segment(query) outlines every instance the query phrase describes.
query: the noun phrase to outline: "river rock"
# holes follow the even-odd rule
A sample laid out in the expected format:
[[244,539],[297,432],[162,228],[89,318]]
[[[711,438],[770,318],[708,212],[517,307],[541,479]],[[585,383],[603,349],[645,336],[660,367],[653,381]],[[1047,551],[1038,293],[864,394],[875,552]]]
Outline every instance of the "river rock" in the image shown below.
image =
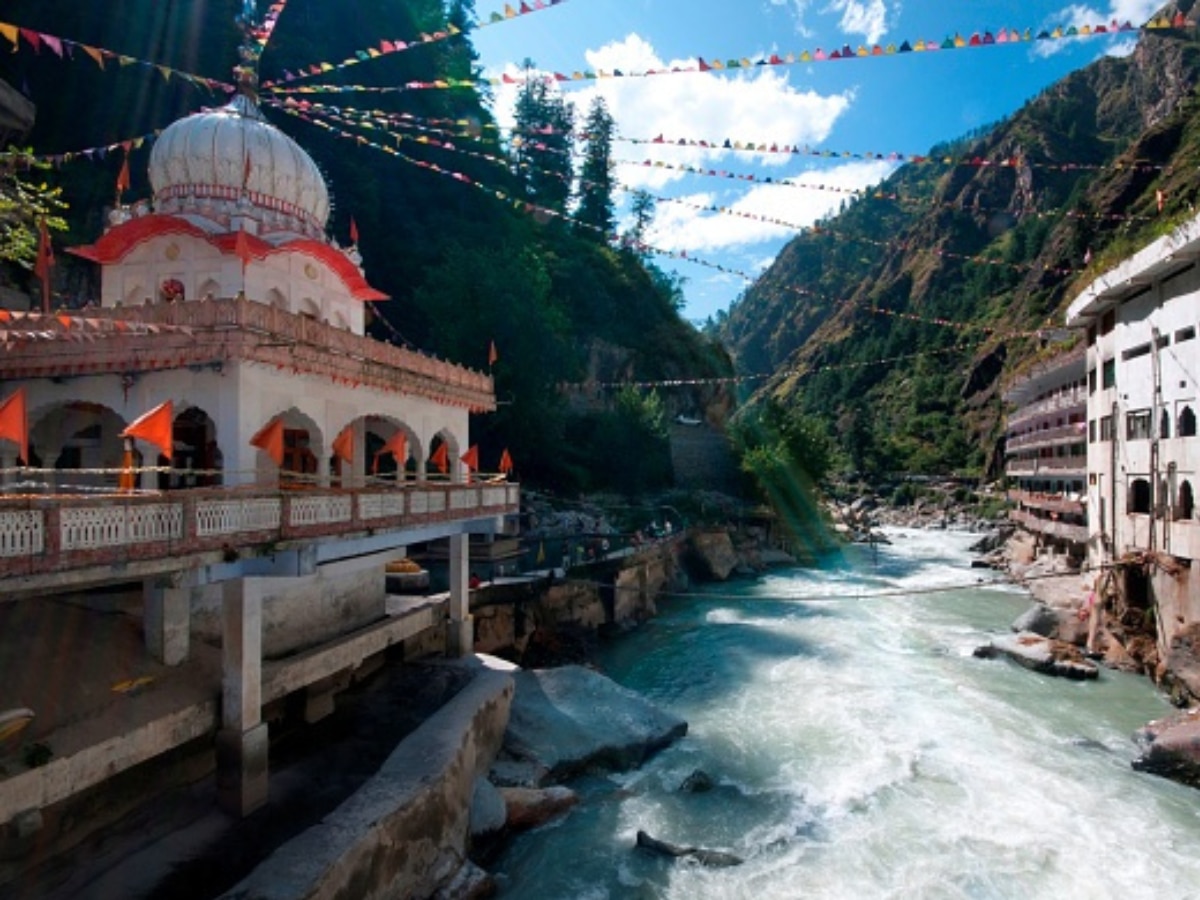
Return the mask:
[[710,791],[714,788],[715,783],[711,776],[706,772],[700,769],[695,769],[685,778],[680,787],[680,790],[687,793],[705,793]]
[[1182,703],[1200,699],[1200,622],[1193,622],[1183,628],[1173,636],[1165,660],[1166,675],[1165,680],[1173,696]]
[[717,581],[725,581],[741,562],[727,531],[696,531],[690,534],[688,541],[689,557],[702,577]]
[[1044,674],[1077,680],[1096,679],[1099,673],[1097,666],[1084,658],[1078,648],[1072,645],[1029,632],[1021,632],[1016,635],[995,637],[989,644],[975,649],[974,656],[982,658],[1006,657],[1029,669]]
[[710,867],[727,867],[741,865],[744,861],[739,857],[730,853],[703,848],[680,846],[655,838],[640,830],[636,834],[636,847],[661,855],[674,858],[688,857],[694,859],[702,865]]
[[1135,739],[1144,748],[1144,752],[1132,764],[1135,770],[1153,774],[1194,787],[1200,787],[1200,708],[1196,708],[1151,722],[1135,735]]
[[507,811],[507,827],[512,830],[526,830],[537,827],[564,815],[580,801],[577,793],[563,786],[553,786],[545,789],[512,787],[507,787],[498,789]]
[[1015,632],[1030,632],[1045,637],[1050,637],[1057,634],[1060,621],[1059,615],[1043,603],[1036,603],[1012,623],[1011,630]]
[[475,780],[469,818],[470,835],[475,838],[497,832],[505,826],[507,817],[505,800],[498,789],[488,779],[480,777]]
[[498,785],[534,787],[560,781],[591,768],[622,770],[634,767],[687,732],[687,721],[656,707],[640,695],[591,670],[577,665],[545,670],[525,670],[514,673],[515,691],[500,758],[492,768],[491,777]]

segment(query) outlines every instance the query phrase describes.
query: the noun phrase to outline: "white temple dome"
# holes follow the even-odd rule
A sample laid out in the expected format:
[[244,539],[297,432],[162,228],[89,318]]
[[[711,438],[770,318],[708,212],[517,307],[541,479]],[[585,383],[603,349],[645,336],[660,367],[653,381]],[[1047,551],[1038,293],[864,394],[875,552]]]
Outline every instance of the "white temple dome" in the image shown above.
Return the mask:
[[240,93],[225,107],[193,114],[168,126],[154,144],[148,169],[157,212],[167,214],[194,214],[226,224],[235,214],[259,220],[259,232],[292,231],[322,239],[330,208],[327,184],[312,158],[294,141],[265,119],[254,100]]

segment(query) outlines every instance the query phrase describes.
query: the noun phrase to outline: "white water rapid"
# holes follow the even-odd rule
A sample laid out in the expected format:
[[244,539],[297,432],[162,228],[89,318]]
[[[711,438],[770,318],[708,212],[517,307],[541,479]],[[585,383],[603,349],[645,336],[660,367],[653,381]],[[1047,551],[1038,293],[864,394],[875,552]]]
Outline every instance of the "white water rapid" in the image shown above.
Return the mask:
[[[494,866],[504,898],[595,900],[626,898],[1154,898],[1200,897],[1200,792],[1130,770],[1134,730],[1170,710],[1147,679],[1104,671],[1097,682],[1081,683],[1038,676],[1003,660],[976,660],[971,652],[1029,607],[1028,595],[1011,587],[978,585],[995,574],[969,568],[968,546],[977,535],[896,530],[891,547],[852,549],[846,567],[830,571],[786,570],[754,582],[732,583],[661,603],[659,618],[607,648],[601,665],[609,676],[689,720],[689,735],[632,773],[591,776],[573,784],[584,800],[567,818],[520,838]],[[633,847],[638,829],[675,844],[723,850],[745,858],[741,866],[718,869],[652,855]],[[697,768],[717,782],[709,793],[683,792],[679,786]]]

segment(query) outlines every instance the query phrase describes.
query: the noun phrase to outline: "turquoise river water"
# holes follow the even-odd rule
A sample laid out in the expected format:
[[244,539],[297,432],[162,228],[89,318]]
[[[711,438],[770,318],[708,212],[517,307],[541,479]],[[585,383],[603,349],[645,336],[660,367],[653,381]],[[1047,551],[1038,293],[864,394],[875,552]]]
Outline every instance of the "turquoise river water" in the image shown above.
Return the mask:
[[[1029,595],[1012,587],[979,585],[994,574],[969,568],[969,534],[896,530],[890,547],[851,549],[844,565],[833,570],[779,570],[757,581],[725,584],[660,604],[660,617],[606,648],[600,664],[608,675],[689,721],[689,734],[636,771],[575,781],[583,801],[567,818],[521,837],[493,867],[506,900],[654,898],[1178,898],[1200,897],[1200,792],[1132,771],[1133,731],[1170,709],[1147,679],[1104,671],[1097,682],[1079,683],[1035,675],[1005,661],[976,660],[971,652],[1029,607]],[[745,858],[743,866],[711,869],[634,849],[637,830],[677,844],[725,850]],[[697,768],[717,782],[709,793],[686,793],[678,787]]]

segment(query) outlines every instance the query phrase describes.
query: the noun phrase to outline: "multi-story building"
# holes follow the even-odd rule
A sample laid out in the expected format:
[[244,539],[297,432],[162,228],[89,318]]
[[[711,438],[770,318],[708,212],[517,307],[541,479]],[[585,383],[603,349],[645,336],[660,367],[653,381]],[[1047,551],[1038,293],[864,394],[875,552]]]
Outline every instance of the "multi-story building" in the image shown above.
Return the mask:
[[1093,281],[1068,308],[1067,325],[1087,332],[1089,563],[1109,568],[1119,576],[1119,587],[1127,606],[1155,608],[1160,649],[1165,649],[1178,629],[1200,619],[1200,526],[1194,496],[1200,484],[1200,439],[1197,435],[1197,414],[1200,410],[1200,267],[1200,216],[1175,229]]
[[1015,504],[1010,517],[1037,538],[1038,548],[1082,561],[1086,554],[1087,520],[1085,485],[1087,477],[1085,347],[1081,347],[1041,364],[1005,392],[1005,400],[1017,408],[1008,418],[1006,437],[1006,473],[1009,483],[1008,497]]

